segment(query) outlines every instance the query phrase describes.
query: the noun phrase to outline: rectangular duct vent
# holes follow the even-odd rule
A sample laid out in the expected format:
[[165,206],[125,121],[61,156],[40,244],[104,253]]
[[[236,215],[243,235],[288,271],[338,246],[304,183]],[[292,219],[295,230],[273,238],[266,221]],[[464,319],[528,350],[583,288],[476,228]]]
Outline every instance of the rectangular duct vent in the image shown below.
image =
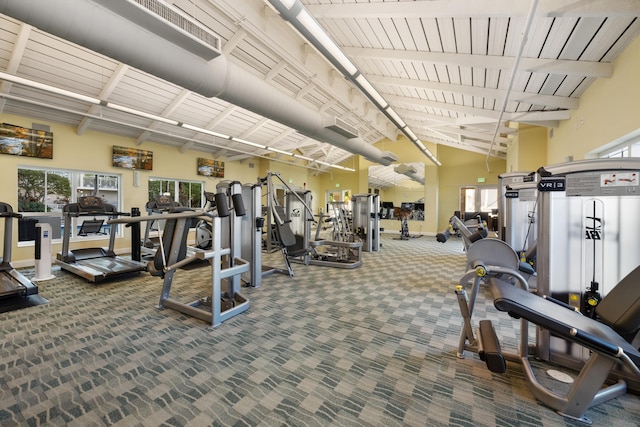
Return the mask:
[[388,161],[393,162],[397,161],[398,159],[398,158],[394,153],[387,151],[382,153],[382,158]]
[[[207,60],[213,59],[221,54],[221,40],[219,36],[204,27],[200,26],[191,19],[183,15],[176,10],[159,0],[127,0],[138,5],[166,23],[172,24],[170,25],[179,30],[191,38],[197,40],[200,44],[208,47],[207,51],[180,43],[176,43]],[[172,38],[159,32],[154,28],[148,28],[159,35],[166,37],[169,41],[178,42]],[[122,15],[128,18],[132,16]],[[105,0],[99,0],[106,3]],[[110,5],[112,9],[116,8]]]
[[324,127],[334,131],[335,132],[348,138],[354,138],[358,137],[358,129],[350,125],[345,121],[336,117],[329,117],[324,120]]

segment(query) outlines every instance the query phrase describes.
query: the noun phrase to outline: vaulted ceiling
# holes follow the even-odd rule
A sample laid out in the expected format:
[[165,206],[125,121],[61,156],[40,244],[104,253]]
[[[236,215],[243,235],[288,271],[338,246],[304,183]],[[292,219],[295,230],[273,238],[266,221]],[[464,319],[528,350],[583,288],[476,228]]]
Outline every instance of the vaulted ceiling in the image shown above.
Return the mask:
[[[421,0],[415,1],[301,0],[302,5],[419,140],[503,158],[517,131],[514,122],[552,127],[569,118],[580,102],[580,97],[595,80],[612,77],[612,62],[640,32],[640,1],[543,0],[539,1],[487,0]],[[0,111],[73,126],[79,134],[92,130],[131,137],[143,146],[146,141],[172,145],[181,150],[198,150],[229,161],[263,156],[324,171],[332,164],[351,165],[354,152],[349,145],[337,145],[296,127],[295,122],[280,119],[278,102],[272,103],[273,113],[253,108],[251,102],[240,105],[227,98],[206,96],[109,56],[74,43],[63,34],[53,35],[13,16],[12,4],[26,0],[0,0]],[[231,62],[329,123],[336,120],[362,145],[377,145],[379,150],[392,152],[401,131],[348,77],[277,13],[272,4],[280,0],[177,0],[165,2],[198,26],[218,35],[220,52]],[[99,100],[98,105],[68,94],[64,90]],[[78,3],[92,0],[58,0],[52,3]],[[160,60],[171,61],[161,51],[153,52]],[[142,3],[146,0],[109,0]],[[415,160],[429,162],[428,156]],[[256,98],[269,95],[255,93]]]

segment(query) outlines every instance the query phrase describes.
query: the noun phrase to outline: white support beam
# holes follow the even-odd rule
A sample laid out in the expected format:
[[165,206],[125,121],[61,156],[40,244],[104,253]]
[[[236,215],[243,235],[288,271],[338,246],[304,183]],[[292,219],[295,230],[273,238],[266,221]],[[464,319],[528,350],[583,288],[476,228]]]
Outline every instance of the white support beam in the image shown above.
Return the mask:
[[243,28],[238,29],[233,35],[222,47],[222,52],[226,54],[230,54],[232,50],[238,46],[244,39],[247,35],[247,31]]
[[[189,95],[190,91],[183,89],[162,112],[160,115],[162,117],[167,117],[171,115],[186,99]],[[145,130],[137,139],[135,144],[140,145],[145,141],[151,136],[152,132],[151,130]],[[159,122],[155,121],[150,124],[149,129],[156,129],[160,124]]]
[[[368,58],[382,60],[408,61],[429,64],[439,64],[451,66],[474,67],[502,70],[511,70],[515,58],[508,56],[481,55],[434,52],[348,47],[343,47],[344,52],[348,55],[355,58]],[[538,58],[522,58],[519,67],[519,71],[536,72],[574,76],[599,78],[604,77],[611,77],[613,70],[612,63],[565,60],[558,60]]]
[[254,124],[249,128],[240,134],[238,137],[242,139],[247,139],[255,132],[264,125],[269,122],[269,119],[265,118],[263,118]]
[[[26,46],[30,36],[32,27],[29,25],[22,23],[18,32],[18,34],[12,50],[10,56],[5,72],[11,74],[16,74],[25,52]],[[3,81],[0,85],[0,93],[9,93],[12,83],[8,81]]]
[[[120,62],[98,95],[99,100],[107,100],[111,95],[126,73],[129,69],[128,65],[121,63]],[[76,130],[77,135],[82,135],[87,130],[91,123],[92,119],[88,117],[84,117],[81,121]],[[101,107],[97,105],[92,105],[88,111],[90,115],[97,115],[100,111]]]
[[[499,112],[495,110],[489,110],[441,102],[424,100],[415,98],[399,96],[395,96],[387,95],[387,100],[396,104],[409,104],[446,111],[450,111],[459,114],[463,114],[469,116],[476,116],[482,118],[493,119],[494,124],[499,116]],[[570,112],[566,110],[558,110],[556,111],[528,112],[518,113],[505,113],[503,117],[504,121],[515,121],[519,122],[524,120],[529,121],[562,120],[568,120],[570,117]],[[484,122],[490,123],[491,119]]]
[[[480,141],[485,141],[489,143],[493,137],[492,133],[488,133],[476,132],[469,130],[451,127],[446,128],[438,128],[437,131],[441,133],[449,136],[453,139],[459,139],[461,138],[465,140],[470,139]],[[420,132],[420,129],[424,129],[423,132],[427,132],[433,129],[427,127],[423,127],[420,123],[412,123],[410,127],[417,129],[417,132]],[[507,138],[499,136],[495,138],[497,143],[510,144],[511,140]],[[493,129],[490,130],[493,132]]]
[[223,121],[237,109],[238,107],[230,103],[227,107],[210,122],[204,127],[209,130],[213,130],[217,125]]
[[265,75],[264,80],[266,81],[270,81],[277,75],[287,67],[287,63],[284,61],[280,61]]
[[[485,155],[487,154],[488,144],[483,147],[478,147],[466,141],[464,142],[459,142],[453,141],[443,138],[439,138],[435,136],[430,136],[426,135],[421,137],[424,141],[427,141],[459,149],[477,153]],[[496,153],[495,150],[491,154],[491,156],[503,159],[506,159],[506,154],[500,153]]]
[[[469,96],[475,96],[485,98],[491,98],[502,99],[505,95],[505,90],[464,85],[460,85],[430,81],[389,77],[377,77],[373,76],[368,79],[373,83],[381,85],[388,85],[410,87],[428,90],[456,93]],[[558,96],[512,91],[509,96],[510,101],[516,101],[526,103],[533,105],[544,105],[549,108],[568,109],[577,109],[579,104],[579,99]]]

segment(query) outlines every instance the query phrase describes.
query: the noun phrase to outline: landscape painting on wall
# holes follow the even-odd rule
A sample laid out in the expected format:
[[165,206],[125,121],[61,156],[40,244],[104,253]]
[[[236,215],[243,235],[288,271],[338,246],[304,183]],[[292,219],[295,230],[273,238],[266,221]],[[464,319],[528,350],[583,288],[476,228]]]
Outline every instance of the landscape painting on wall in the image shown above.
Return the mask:
[[130,169],[153,170],[153,152],[151,151],[137,149],[118,146],[113,146],[113,166]]
[[198,158],[198,167],[197,171],[198,175],[219,178],[224,178],[224,162],[208,159],[202,158]]
[[26,128],[9,124],[3,123],[0,126],[0,153],[21,156],[53,159],[53,133],[46,131]]

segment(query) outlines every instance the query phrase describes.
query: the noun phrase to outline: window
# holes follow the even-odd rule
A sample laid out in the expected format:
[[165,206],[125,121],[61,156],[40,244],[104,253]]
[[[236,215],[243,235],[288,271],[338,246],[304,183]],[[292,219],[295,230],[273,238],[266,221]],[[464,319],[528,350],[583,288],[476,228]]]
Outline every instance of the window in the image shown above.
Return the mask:
[[474,187],[461,187],[460,208],[461,212],[492,212],[493,209],[497,209],[497,202],[498,192],[496,187],[492,186]]
[[148,182],[148,187],[149,201],[154,201],[158,196],[165,195],[170,197],[181,206],[196,209],[200,209],[204,207],[203,199],[203,183],[198,181],[184,181],[156,178],[150,178]]
[[[39,222],[46,222],[52,225],[52,239],[60,239],[62,230],[62,210],[66,204],[77,202],[79,196],[96,195],[102,198],[104,202],[115,206],[119,211],[120,201],[120,175],[81,171],[66,171],[51,169],[20,167],[18,171],[18,212],[22,213],[23,217],[19,222],[19,242],[31,241],[35,240],[35,224]],[[84,217],[72,218],[71,240],[89,239],[105,235],[95,235],[79,236],[78,231],[84,221]],[[107,234],[111,231],[109,225],[104,225],[100,231]]]
[[617,158],[640,157],[640,129],[637,130],[628,134],[621,138],[598,149],[593,151],[591,154],[595,154],[601,158]]

